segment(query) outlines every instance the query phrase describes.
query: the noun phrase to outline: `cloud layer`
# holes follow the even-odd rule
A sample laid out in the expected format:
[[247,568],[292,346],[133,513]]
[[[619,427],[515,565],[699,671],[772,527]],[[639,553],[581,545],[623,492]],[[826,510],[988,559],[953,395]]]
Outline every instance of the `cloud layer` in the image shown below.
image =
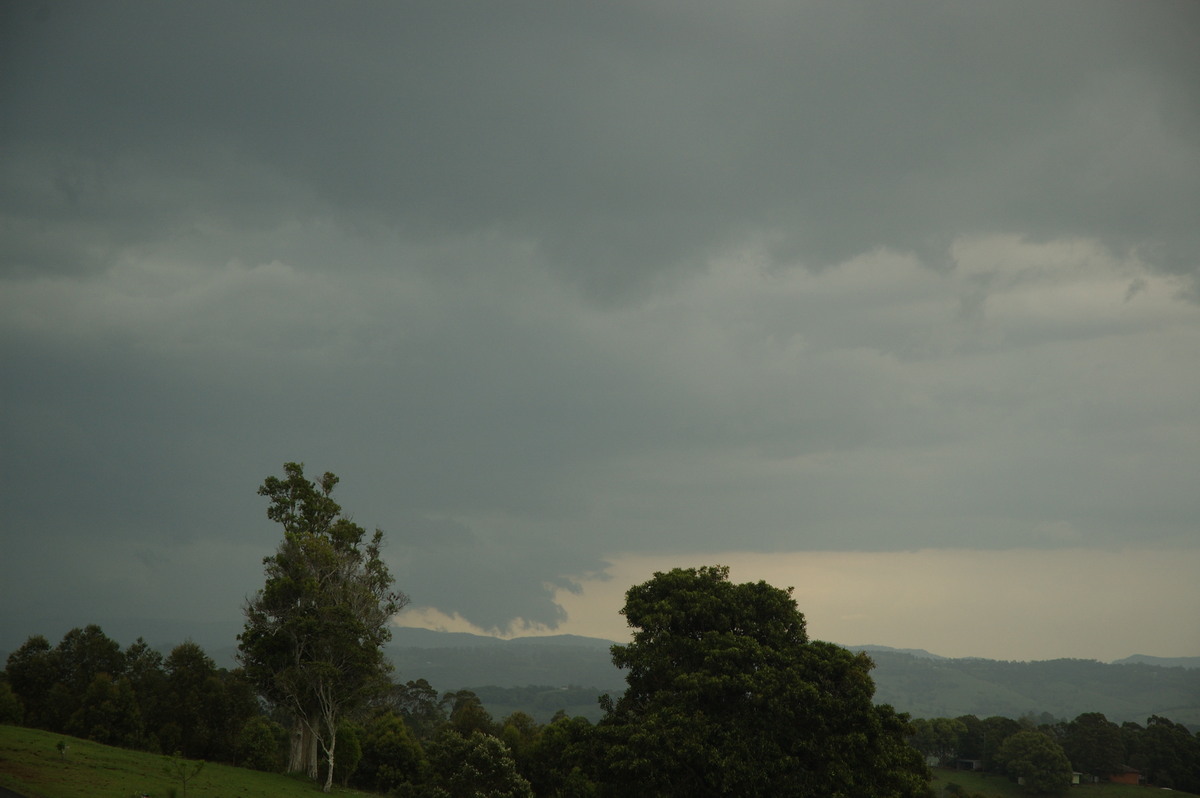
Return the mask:
[[1200,99],[1194,91],[1200,11],[1188,3],[763,4],[354,4],[9,4],[0,45],[0,148],[1,510],[11,571],[3,601],[23,627],[83,605],[113,615],[235,619],[277,538],[254,488],[289,459],[340,474],[339,499],[361,524],[385,528],[394,571],[415,602],[496,630],[569,621],[559,596],[626,556],[744,552],[1195,548],[1200,507],[1200,331],[1194,210],[1200,206]]

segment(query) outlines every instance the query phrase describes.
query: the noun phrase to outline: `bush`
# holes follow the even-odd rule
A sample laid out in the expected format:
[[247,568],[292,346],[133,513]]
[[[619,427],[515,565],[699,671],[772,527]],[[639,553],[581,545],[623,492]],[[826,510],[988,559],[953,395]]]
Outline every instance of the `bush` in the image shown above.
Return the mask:
[[260,715],[247,720],[237,735],[236,746],[236,755],[241,766],[267,772],[281,772],[282,766],[281,739],[286,739],[286,732],[281,726]]
[[1036,731],[1023,731],[1012,735],[1004,741],[997,755],[998,759],[1003,762],[1008,773],[1019,779],[1024,792],[1031,794],[1063,794],[1070,789],[1072,774],[1071,764],[1059,744],[1048,736]]
[[369,722],[361,737],[361,758],[354,776],[354,783],[366,788],[383,792],[397,791],[408,785],[418,784],[423,780],[427,766],[424,752],[402,718],[394,713],[388,712],[375,718]]
[[533,798],[532,788],[527,780],[518,772],[510,751],[499,738],[474,730],[469,737],[464,737],[450,729],[439,735],[430,748],[429,757],[433,780],[434,794],[448,798],[473,798],[486,795],[496,798]]

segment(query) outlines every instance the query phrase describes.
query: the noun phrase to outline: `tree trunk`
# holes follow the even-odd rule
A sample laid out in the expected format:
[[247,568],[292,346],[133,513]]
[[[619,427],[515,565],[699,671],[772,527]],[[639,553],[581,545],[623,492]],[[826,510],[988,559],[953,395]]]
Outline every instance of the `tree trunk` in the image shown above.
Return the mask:
[[327,757],[327,769],[326,780],[323,788],[323,792],[327,793],[331,792],[335,762],[336,734],[336,729],[330,733],[330,744],[325,749]]
[[315,781],[319,778],[319,770],[318,739],[314,732],[306,726],[308,737],[308,741],[306,755],[306,760],[307,770],[309,778]]
[[308,724],[302,718],[298,717],[294,720],[290,744],[287,772],[303,772],[314,781],[318,779],[319,773],[318,741]]
[[300,718],[296,717],[293,721],[293,726],[290,738],[288,765],[285,771],[291,773],[304,771],[304,741],[305,727]]

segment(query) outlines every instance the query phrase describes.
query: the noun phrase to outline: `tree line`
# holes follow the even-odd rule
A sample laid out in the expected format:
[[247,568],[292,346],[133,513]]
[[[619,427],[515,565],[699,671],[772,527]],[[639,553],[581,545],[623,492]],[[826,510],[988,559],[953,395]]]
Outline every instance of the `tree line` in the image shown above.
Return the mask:
[[[26,725],[110,744],[279,772],[287,768],[289,714],[259,701],[243,671],[220,668],[194,643],[183,643],[164,656],[140,639],[124,650],[95,625],[70,630],[55,647],[36,635],[10,656],[0,682],[0,722]],[[543,725],[522,711],[495,720],[473,690],[439,692],[423,678],[390,685],[373,698],[358,717],[341,724],[341,754],[333,776],[336,783],[384,793],[418,795],[436,785],[463,781],[459,771],[472,769],[495,785],[525,782],[535,796],[599,795],[601,726],[560,713]],[[1032,791],[1053,792],[1063,789],[1073,772],[1104,779],[1132,767],[1151,785],[1200,793],[1200,739],[1184,726],[1154,715],[1144,724],[1110,722],[1100,713],[1083,713],[1070,722],[1041,716],[910,719],[908,743],[933,764],[950,767],[978,767],[988,772],[1023,778]]]
[[[89,739],[105,744],[277,772],[288,771],[293,716],[285,707],[261,699],[243,669],[221,669],[194,643],[183,643],[164,655],[139,639],[124,650],[96,624],[71,630],[53,647],[44,636],[33,636],[9,656],[0,680],[0,723],[27,726]],[[503,781],[553,784],[564,739],[582,735],[589,722],[559,715],[543,726],[521,711],[496,722],[471,690],[440,693],[423,678],[402,684],[390,683],[371,698],[354,717],[340,720],[341,753],[331,774],[320,768],[320,778],[330,775],[339,783],[385,793],[436,795],[437,785],[463,780],[459,773],[472,757],[491,763],[479,773],[497,784]],[[548,788],[537,794],[560,794]]]
[[[306,773],[329,790],[335,782],[384,793],[420,798],[742,796],[921,798],[930,795],[928,758],[974,759],[1025,776],[1028,789],[1058,789],[1058,783],[1036,781],[1032,763],[1071,776],[1063,747],[1088,738],[1096,724],[1051,729],[1009,728],[995,718],[917,721],[875,702],[870,658],[810,637],[790,592],[764,583],[733,584],[726,566],[673,569],[629,589],[622,612],[633,632],[630,644],[612,646],[613,663],[627,673],[624,693],[599,698],[604,714],[598,723],[560,713],[544,725],[521,711],[495,721],[473,691],[439,693],[423,679],[398,683],[382,653],[391,616],[406,603],[381,558],[382,531],[371,535],[348,518],[331,495],[339,479],[330,472],[311,482],[300,464],[286,463],[283,478],[267,477],[258,492],[269,500],[267,515],[283,527],[283,540],[264,562],[264,587],[247,601],[236,669],[218,669],[197,645],[185,642],[164,657],[139,640],[123,651],[95,625],[71,631],[53,648],[44,637],[33,637],[9,657],[0,687],[0,722],[17,722],[109,743],[264,769]],[[1155,718],[1118,756],[1135,763],[1145,747],[1180,733],[1168,720]],[[1196,764],[1193,749],[1183,745],[1169,775],[1183,788]]]
[[1018,719],[996,716],[981,719],[973,715],[950,718],[918,719],[911,721],[911,744],[925,755],[930,763],[952,767],[969,767],[1022,779],[1032,793],[1064,792],[1076,773],[1082,783],[1111,780],[1132,775],[1136,782],[1200,794],[1200,736],[1192,733],[1186,726],[1157,715],[1149,717],[1144,725],[1128,721],[1118,724],[1107,719],[1103,713],[1089,711],[1069,721],[1047,717],[1024,716]]
[[140,638],[124,650],[95,624],[71,630],[53,647],[43,635],[32,636],[9,656],[0,686],[0,722],[19,724],[90,739],[104,744],[235,763],[243,760],[242,736],[246,722],[263,711],[254,689],[240,672],[219,668],[200,646],[190,642],[177,646],[164,656]]

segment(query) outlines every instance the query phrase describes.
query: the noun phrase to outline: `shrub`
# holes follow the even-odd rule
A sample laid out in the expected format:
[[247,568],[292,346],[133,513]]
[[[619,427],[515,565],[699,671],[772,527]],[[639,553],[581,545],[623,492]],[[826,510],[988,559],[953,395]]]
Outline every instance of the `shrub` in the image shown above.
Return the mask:
[[236,753],[239,763],[245,767],[268,772],[279,772],[282,766],[281,745],[279,740],[287,734],[280,725],[261,715],[250,718],[245,722],[238,734],[236,742]]

